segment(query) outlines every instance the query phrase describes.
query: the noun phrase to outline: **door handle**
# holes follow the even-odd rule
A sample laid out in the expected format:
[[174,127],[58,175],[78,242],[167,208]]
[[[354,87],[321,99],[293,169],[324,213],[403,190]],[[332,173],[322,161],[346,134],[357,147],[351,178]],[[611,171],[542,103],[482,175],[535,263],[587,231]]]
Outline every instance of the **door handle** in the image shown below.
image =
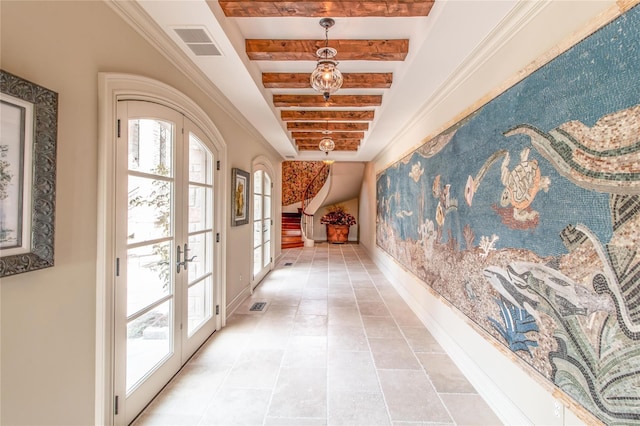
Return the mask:
[[[177,247],[177,273],[180,273],[180,267],[181,265],[185,271],[187,268],[187,264],[188,262],[192,262],[197,256],[198,255],[195,255],[190,258],[187,257],[187,253],[191,250],[188,249],[188,246],[185,242],[183,250],[179,244]],[[181,255],[184,257],[184,261],[180,261]]]
[[179,244],[177,247],[177,255],[176,266],[177,268],[176,273],[180,273],[180,268],[181,264],[186,270],[186,263],[183,261],[182,263],[180,260],[182,254],[182,248]]

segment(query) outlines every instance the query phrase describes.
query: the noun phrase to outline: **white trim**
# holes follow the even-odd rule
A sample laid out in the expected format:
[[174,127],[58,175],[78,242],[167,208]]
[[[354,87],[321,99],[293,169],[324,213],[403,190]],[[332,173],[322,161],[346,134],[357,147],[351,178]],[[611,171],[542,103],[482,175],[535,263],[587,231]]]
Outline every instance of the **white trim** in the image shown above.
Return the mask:
[[[454,91],[470,78],[486,63],[510,40],[518,34],[518,30],[523,27],[550,4],[550,0],[532,2],[526,1],[517,3],[511,11],[495,28],[486,38],[478,43],[478,47],[469,54],[429,98],[428,102],[424,104],[391,140],[375,157],[373,161],[383,157],[393,150],[396,143],[401,140],[415,128],[419,128],[418,124],[432,115],[434,110]],[[421,139],[420,144],[425,142]]]
[[226,307],[226,310],[230,315],[233,314],[236,309],[249,297],[250,297],[250,292],[249,287],[245,287]]
[[[251,278],[249,285],[250,294],[253,294],[253,291],[264,277],[274,268],[275,262],[274,263],[276,245],[275,236],[276,224],[277,224],[275,212],[276,204],[276,189],[281,187],[281,185],[277,179],[271,163],[268,158],[262,155],[258,155],[252,162],[251,179],[251,192],[253,197],[254,192],[253,183],[253,176],[256,171],[261,170],[265,171],[269,175],[272,184],[271,193],[271,219],[273,223],[270,229],[270,243],[271,261],[268,267],[268,271],[256,278],[253,275],[253,261],[252,263],[252,269]],[[253,260],[253,245],[252,243],[251,251]],[[254,219],[252,210],[252,224]],[[251,240],[253,243],[253,238]]]
[[241,113],[235,106],[211,81],[174,42],[156,23],[136,1],[102,0],[145,40],[149,43],[193,83],[221,108],[242,128],[266,146],[273,148],[255,128]]
[[216,330],[224,326],[226,317],[226,256],[224,248],[226,244],[225,232],[227,220],[226,198],[227,176],[227,148],[222,136],[209,116],[192,100],[172,87],[158,81],[135,75],[112,73],[98,73],[98,179],[96,287],[95,421],[97,425],[110,425],[114,423],[113,405],[112,396],[114,392],[113,374],[114,370],[114,339],[113,328],[114,316],[113,305],[114,301],[115,247],[113,231],[115,224],[115,152],[116,106],[118,100],[142,100],[151,101],[179,111],[200,128],[211,141],[217,151],[217,158],[221,163],[221,169],[216,177],[215,190],[221,201],[217,204],[216,211],[215,229],[221,232],[221,240],[216,251],[217,275],[216,301],[221,307],[221,312],[216,321]]

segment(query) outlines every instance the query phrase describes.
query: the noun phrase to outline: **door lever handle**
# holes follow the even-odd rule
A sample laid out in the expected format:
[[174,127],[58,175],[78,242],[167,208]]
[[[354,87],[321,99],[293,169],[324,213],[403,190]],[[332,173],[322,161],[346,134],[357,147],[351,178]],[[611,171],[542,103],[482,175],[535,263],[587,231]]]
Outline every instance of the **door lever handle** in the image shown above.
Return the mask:
[[[192,262],[197,256],[197,255],[192,256],[191,258],[187,258],[187,254],[190,250],[189,251],[188,246],[185,242],[184,246],[184,250],[179,244],[177,247],[177,273],[180,273],[180,267],[181,265],[185,271],[187,268],[187,264],[188,262]],[[185,260],[181,261],[180,260],[181,256],[183,256]]]
[[[177,248],[177,255],[176,266],[177,268],[176,273],[180,273],[180,268],[181,264],[186,270],[186,265],[185,261],[180,262],[181,255],[183,254],[181,249],[182,249],[180,245],[178,245]],[[186,257],[186,251],[184,254],[185,254]]]

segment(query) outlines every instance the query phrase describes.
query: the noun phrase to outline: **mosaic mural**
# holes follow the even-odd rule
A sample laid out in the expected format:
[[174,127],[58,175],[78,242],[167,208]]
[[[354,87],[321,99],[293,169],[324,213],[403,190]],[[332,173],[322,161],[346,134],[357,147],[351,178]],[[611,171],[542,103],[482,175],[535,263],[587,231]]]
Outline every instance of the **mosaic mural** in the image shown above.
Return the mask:
[[596,32],[377,176],[377,244],[492,336],[606,424],[640,424],[640,5]]
[[[282,163],[282,205],[287,206],[301,202],[305,190],[310,183],[312,186],[309,190],[309,198],[313,198],[322,187],[327,179],[329,172],[329,168],[321,161],[286,161]],[[316,179],[312,180],[319,172],[323,174]]]

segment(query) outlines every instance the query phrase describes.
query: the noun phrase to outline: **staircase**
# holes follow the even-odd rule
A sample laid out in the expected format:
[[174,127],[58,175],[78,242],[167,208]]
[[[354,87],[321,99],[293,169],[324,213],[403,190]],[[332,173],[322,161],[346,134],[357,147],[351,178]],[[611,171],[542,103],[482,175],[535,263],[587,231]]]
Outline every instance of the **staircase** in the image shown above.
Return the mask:
[[300,224],[301,218],[301,213],[288,213],[282,212],[282,223],[281,246],[282,249],[301,247],[303,247],[304,243],[302,239],[302,233]]

